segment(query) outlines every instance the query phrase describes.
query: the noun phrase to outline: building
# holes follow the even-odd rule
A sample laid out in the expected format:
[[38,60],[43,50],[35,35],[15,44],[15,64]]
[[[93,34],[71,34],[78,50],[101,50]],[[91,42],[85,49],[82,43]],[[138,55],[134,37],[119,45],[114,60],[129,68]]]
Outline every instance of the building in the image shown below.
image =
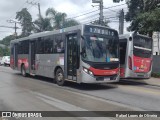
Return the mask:
[[160,32],[154,32],[152,37],[153,39],[153,55],[160,55]]

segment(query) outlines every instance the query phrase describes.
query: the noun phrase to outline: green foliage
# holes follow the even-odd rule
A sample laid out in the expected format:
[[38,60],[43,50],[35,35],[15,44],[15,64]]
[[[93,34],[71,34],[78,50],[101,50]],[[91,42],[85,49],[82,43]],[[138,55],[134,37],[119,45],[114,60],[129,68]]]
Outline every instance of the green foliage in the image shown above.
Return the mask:
[[7,47],[5,47],[3,51],[3,56],[10,56],[10,49]]
[[0,56],[10,56],[10,49],[8,47],[2,48],[0,46]]
[[79,22],[77,22],[77,21],[73,19],[68,19],[70,20],[65,20],[63,27],[64,28],[74,26],[79,24]]
[[72,26],[80,24],[75,20],[73,19],[68,19],[67,21],[66,17],[67,19],[67,14],[65,13],[58,12],[52,8],[48,8],[46,12],[46,15],[50,18],[51,22],[53,25],[53,29],[59,29],[67,27],[71,27]]
[[50,19],[48,18],[44,18],[41,16],[40,15],[38,19],[34,21],[34,32],[38,33],[37,32],[49,31],[53,30],[52,25],[51,27]]
[[28,11],[27,8],[23,8],[21,11],[17,12],[16,19],[18,19],[21,23],[22,28],[22,32],[21,36],[23,37],[28,36],[31,32],[33,28],[32,20],[32,16],[31,15]]
[[131,0],[127,3],[129,11],[128,12],[125,17],[126,19],[126,21],[131,21],[131,24],[129,28],[128,29],[128,30],[133,31],[137,31],[144,34],[148,34],[148,32],[150,36],[152,36],[152,32],[155,31],[160,31],[160,10],[159,5],[160,1],[158,0]]
[[160,73],[152,73],[151,76],[156,78],[160,78]]
[[15,37],[14,35],[10,35],[8,36],[7,36],[4,38],[3,39],[0,43],[5,45],[8,46],[10,45],[10,41],[16,38]]
[[119,3],[120,1],[124,1],[122,0],[113,0],[114,3]]
[[0,47],[0,56],[3,56],[3,48]]

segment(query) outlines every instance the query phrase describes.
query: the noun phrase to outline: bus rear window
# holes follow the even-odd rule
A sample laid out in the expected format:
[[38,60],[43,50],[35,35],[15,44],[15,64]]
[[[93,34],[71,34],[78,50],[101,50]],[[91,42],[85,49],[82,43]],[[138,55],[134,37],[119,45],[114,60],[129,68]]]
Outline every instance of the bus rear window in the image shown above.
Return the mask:
[[133,43],[134,47],[139,47],[149,49],[151,50],[152,48],[152,39],[150,38],[139,36],[137,35],[133,37]]

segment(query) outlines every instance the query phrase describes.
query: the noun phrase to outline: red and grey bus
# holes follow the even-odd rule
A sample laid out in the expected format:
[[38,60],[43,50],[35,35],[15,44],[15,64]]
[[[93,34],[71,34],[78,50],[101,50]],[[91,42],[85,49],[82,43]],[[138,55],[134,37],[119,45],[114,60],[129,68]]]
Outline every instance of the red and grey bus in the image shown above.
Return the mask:
[[119,51],[119,39],[118,32],[110,28],[100,26],[90,25],[80,25],[58,30],[33,34],[27,37],[14,40],[12,40],[10,44],[11,46],[11,65],[10,65],[12,69],[20,71],[23,76],[26,76],[27,74],[34,75],[42,76],[51,78],[55,78],[58,85],[63,85],[65,81],[70,81],[78,83],[100,83],[115,82],[119,81],[120,74]]
[[121,35],[119,36],[120,40],[120,77],[123,78],[150,78],[151,74],[152,66],[152,53],[153,49],[152,45],[153,41],[150,37],[142,35],[135,33],[128,33],[130,34]]

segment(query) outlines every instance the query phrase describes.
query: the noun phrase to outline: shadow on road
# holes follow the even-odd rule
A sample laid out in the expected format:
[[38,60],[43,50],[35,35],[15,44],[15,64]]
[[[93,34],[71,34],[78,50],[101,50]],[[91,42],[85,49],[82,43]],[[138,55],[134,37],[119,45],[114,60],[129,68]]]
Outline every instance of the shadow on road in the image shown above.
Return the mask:
[[119,83],[114,83],[118,85],[118,84],[121,85],[126,85],[139,86],[150,85],[147,83],[146,82],[147,79],[121,79]]
[[[100,90],[104,90],[113,89],[117,88],[117,85],[107,84],[108,83],[102,84],[84,84],[86,83],[77,84],[79,83],[69,82],[67,80],[64,86],[60,86],[62,87],[75,89],[79,90],[83,90],[87,91],[85,90],[89,91]],[[54,79],[40,76],[31,76],[29,75],[25,78],[30,78],[35,80],[39,80],[44,82],[51,83],[54,85],[56,85],[56,83]],[[19,73],[16,73],[17,76],[21,76],[21,77],[23,76]]]

